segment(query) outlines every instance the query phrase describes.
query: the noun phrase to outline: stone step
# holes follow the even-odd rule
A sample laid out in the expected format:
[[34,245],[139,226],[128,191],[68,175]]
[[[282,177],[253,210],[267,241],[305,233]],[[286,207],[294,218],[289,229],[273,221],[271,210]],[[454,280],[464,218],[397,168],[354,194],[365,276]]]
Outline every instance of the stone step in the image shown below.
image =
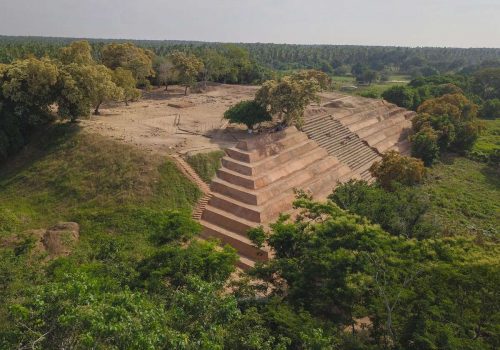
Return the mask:
[[405,127],[406,129],[405,123],[410,123],[407,121],[405,121],[400,124],[397,124],[389,127],[376,133],[374,133],[363,139],[367,142],[367,143],[373,147],[380,142],[385,140],[395,135],[401,135],[404,131]]
[[264,249],[259,249],[254,246],[251,240],[230,230],[228,230],[205,220],[201,220],[200,222],[203,227],[203,230],[201,236],[205,238],[213,237],[221,240],[223,244],[228,244],[237,250],[239,254],[252,261],[266,261],[269,257],[269,252]]
[[227,149],[226,152],[228,156],[236,160],[247,163],[256,162],[270,156],[278,154],[293,145],[306,141],[307,137],[303,133],[296,131],[287,135],[282,139],[275,137],[276,141],[265,145],[260,148],[255,149],[255,148],[246,145],[242,150],[241,142],[235,147]]
[[405,137],[404,132],[400,132],[399,131],[395,132],[391,135],[389,135],[383,140],[374,145],[374,146],[380,153],[384,153],[385,152],[393,146],[398,143],[405,140]]
[[213,224],[239,234],[243,236],[246,236],[247,231],[258,224],[258,222],[253,222],[246,219],[238,216],[230,212],[216,208],[210,205],[207,205],[204,211],[202,216],[202,220]]
[[285,191],[294,187],[302,183],[303,181],[313,177],[317,174],[334,165],[334,163],[339,161],[331,157],[325,157],[311,164],[305,168],[295,172],[277,181],[270,185],[258,190],[252,190],[230,183],[219,178],[215,178],[212,182],[212,192],[219,193],[248,204],[256,205],[260,205],[272,198],[277,196]]
[[376,118],[387,113],[391,109],[383,105],[379,105],[374,108],[369,109],[359,113],[355,113],[338,119],[344,126],[349,126],[367,119]]
[[409,141],[405,140],[403,140],[390,147],[389,150],[394,150],[404,155],[410,155],[411,151],[411,144]]
[[260,174],[268,172],[272,168],[278,167],[297,157],[299,157],[317,147],[316,143],[306,137],[305,141],[297,144],[287,149],[280,153],[257,162],[251,163],[242,162],[231,158],[227,156],[222,158],[222,166],[230,170],[247,176],[256,176]]
[[330,122],[323,125],[318,126],[318,129],[313,131],[307,131],[307,134],[317,142],[321,142],[321,140],[325,139],[338,138],[345,134],[345,135],[349,135],[349,131],[344,128],[341,124],[335,121],[336,122]]
[[226,168],[222,168],[217,171],[218,177],[228,182],[251,189],[260,189],[283,177],[285,177],[294,172],[299,170],[324,157],[327,153],[324,149],[317,147],[310,151],[297,157],[278,167],[267,169],[268,171],[262,175],[258,176],[246,176],[228,169]]
[[237,266],[243,270],[247,270],[253,268],[255,265],[255,261],[240,254],[239,257],[239,259],[237,263]]
[[210,201],[210,205],[221,210],[228,211],[236,215],[236,216],[244,218],[249,221],[258,223],[259,222],[263,222],[263,208],[265,207],[260,206],[247,204],[230,197],[223,195],[219,193],[214,193]]
[[337,182],[352,171],[348,166],[343,164],[339,163],[335,169],[324,173],[324,174],[308,184],[302,189],[309,191],[313,193],[313,197],[318,200],[324,200],[332,191],[337,184]]
[[296,137],[303,138],[303,133],[299,132],[295,126],[291,126],[277,132],[271,132],[259,135],[240,141],[236,146],[238,149],[249,152],[257,150],[261,151],[276,144],[280,144],[281,146],[288,147],[292,146]]
[[403,115],[399,114],[397,116],[390,118],[385,119],[380,121],[374,125],[369,126],[356,131],[356,133],[360,138],[364,138],[369,136],[381,130],[397,124],[400,124],[406,120]]

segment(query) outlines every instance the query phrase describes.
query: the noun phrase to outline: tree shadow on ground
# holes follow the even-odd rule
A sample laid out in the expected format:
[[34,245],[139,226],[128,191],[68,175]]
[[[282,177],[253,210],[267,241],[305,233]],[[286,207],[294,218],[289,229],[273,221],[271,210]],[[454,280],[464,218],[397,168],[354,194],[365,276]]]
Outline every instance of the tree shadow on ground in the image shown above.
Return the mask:
[[58,146],[81,131],[81,127],[77,123],[65,122],[61,123],[49,124],[41,128],[31,136],[31,141],[17,154],[10,158],[2,164],[0,164],[0,180],[8,178],[22,171],[36,162],[42,159],[55,151]]

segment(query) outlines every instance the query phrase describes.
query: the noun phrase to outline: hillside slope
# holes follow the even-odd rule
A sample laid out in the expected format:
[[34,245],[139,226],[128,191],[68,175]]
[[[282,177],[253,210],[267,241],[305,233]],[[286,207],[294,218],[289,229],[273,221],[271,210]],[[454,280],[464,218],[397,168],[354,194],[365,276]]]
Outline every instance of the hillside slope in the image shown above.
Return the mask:
[[84,241],[95,232],[102,231],[123,234],[134,234],[124,240],[139,246],[142,240],[140,234],[146,227],[145,222],[169,209],[174,209],[189,212],[200,195],[198,188],[182,175],[173,163],[167,159],[151,155],[136,148],[95,135],[82,132],[76,125],[59,125],[53,127],[17,157],[0,169],[0,237],[24,230],[50,226],[59,221],[76,221],[82,225],[82,237]]

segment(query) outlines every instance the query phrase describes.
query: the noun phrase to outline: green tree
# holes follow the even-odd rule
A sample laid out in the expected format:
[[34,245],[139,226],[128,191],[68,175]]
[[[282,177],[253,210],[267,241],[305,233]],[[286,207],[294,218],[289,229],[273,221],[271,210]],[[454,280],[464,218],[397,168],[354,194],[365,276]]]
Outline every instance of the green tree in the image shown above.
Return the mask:
[[318,84],[322,91],[323,90],[327,90],[331,88],[332,82],[331,78],[325,73],[321,71],[315,70],[303,70],[296,73],[294,73],[293,77],[298,80],[315,80]]
[[120,67],[118,67],[113,71],[113,75],[112,79],[116,86],[123,90],[123,100],[127,106],[129,101],[133,101],[139,99],[141,96],[141,91],[136,88],[137,82],[133,75],[131,71]]
[[30,296],[24,303],[13,305],[11,312],[11,318],[17,330],[15,334],[15,342],[22,347],[29,347],[33,349],[50,349],[70,347],[86,349],[95,348],[140,349],[155,349],[169,343],[174,344],[180,341],[182,337],[168,327],[168,319],[157,300],[153,300],[144,294],[133,292],[126,288],[124,289],[108,281],[92,277],[81,272],[65,275],[60,281],[51,282],[39,287],[29,288]]
[[486,100],[493,99],[500,99],[500,68],[485,68],[476,72],[473,76],[473,80],[472,87],[474,92]]
[[268,111],[263,106],[252,100],[248,101],[242,101],[231,107],[224,113],[224,118],[229,120],[232,123],[240,123],[246,125],[249,131],[250,132],[256,124],[266,121],[272,120],[272,118]]
[[230,69],[230,63],[228,59],[223,55],[216,50],[212,49],[205,49],[202,53],[201,58],[203,62],[204,66],[203,73],[203,81],[206,89],[206,84],[208,80],[216,82],[220,81],[225,75],[227,75]]
[[135,79],[142,85],[147,85],[147,78],[154,76],[153,63],[154,53],[148,50],[136,46],[131,43],[113,43],[106,45],[102,48],[101,55],[102,61],[104,65],[111,69],[115,69],[120,67],[131,71]]
[[178,51],[174,51],[169,57],[178,73],[179,79],[181,83],[185,88],[185,95],[187,95],[188,89],[196,83],[198,75],[201,73],[204,67],[202,61],[193,55]]
[[317,93],[322,90],[320,84],[315,78],[310,79],[299,76],[286,76],[279,80],[272,80],[266,81],[256,93],[255,101],[267,109],[273,115],[277,115],[288,125],[295,124],[300,127],[303,121],[303,116],[306,106],[313,101],[318,101]]
[[447,94],[440,97],[426,100],[417,110],[420,115],[413,123],[415,132],[424,126],[433,128],[436,132],[439,138],[438,142],[442,150],[452,150],[460,152],[471,149],[478,137],[481,129],[481,125],[477,120],[478,107],[462,94]]
[[384,153],[381,161],[377,161],[373,163],[369,170],[371,174],[375,177],[380,185],[387,190],[391,190],[393,187],[393,183],[396,182],[403,185],[410,186],[418,184],[422,182],[425,174],[425,170],[424,163],[419,159],[404,156],[395,151],[389,151]]
[[415,134],[411,136],[411,150],[412,156],[422,159],[426,166],[431,166],[439,157],[438,134],[430,127],[428,126],[421,129]]
[[117,86],[113,81],[113,71],[102,65],[85,65],[71,64],[63,67],[63,72],[59,83],[61,87],[60,94],[57,99],[59,108],[59,114],[63,116],[70,116],[73,120],[78,117],[88,115],[92,107],[95,115],[99,115],[99,108],[103,102],[110,101],[118,101],[123,99],[123,89]]
[[348,182],[337,186],[328,198],[334,202],[341,208],[350,212],[356,214],[366,217],[371,221],[380,225],[385,230],[393,235],[420,239],[433,237],[437,235],[439,227],[433,221],[430,225],[426,217],[430,209],[430,202],[428,197],[417,189],[394,184],[393,190],[389,192],[382,188],[377,184],[369,184],[364,181],[351,180]]
[[165,85],[165,91],[168,91],[168,85],[178,80],[178,74],[173,63],[169,57],[162,57],[156,56],[154,62],[154,66],[156,81],[158,85]]
[[15,110],[16,114],[25,119],[31,124],[35,123],[39,120],[43,120],[43,116],[48,114],[50,105],[55,101],[57,94],[57,83],[59,75],[59,70],[56,64],[52,61],[48,59],[42,59],[31,58],[23,60],[19,60],[3,68],[3,73],[0,78],[1,90],[3,97],[11,101],[15,104]]
[[414,107],[414,98],[415,94],[412,88],[405,86],[401,86],[397,85],[389,88],[382,93],[382,97],[389,102],[393,103],[400,107],[411,109]]
[[499,119],[500,117],[500,99],[496,98],[497,99],[488,100],[484,102],[480,109],[479,114],[480,117],[486,119]]
[[70,64],[72,63],[89,65],[94,63],[92,55],[92,49],[89,43],[85,40],[71,42],[69,46],[61,48],[59,51],[59,58],[63,64]]

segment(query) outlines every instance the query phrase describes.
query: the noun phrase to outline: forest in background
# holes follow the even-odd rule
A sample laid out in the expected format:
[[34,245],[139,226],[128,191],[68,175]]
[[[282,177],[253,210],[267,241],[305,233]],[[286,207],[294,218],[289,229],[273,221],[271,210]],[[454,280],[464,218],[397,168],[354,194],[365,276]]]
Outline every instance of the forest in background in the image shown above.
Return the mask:
[[[264,68],[275,70],[314,69],[321,70],[327,73],[342,75],[350,71],[348,66],[352,66],[357,64],[364,65],[378,72],[388,71],[417,76],[421,74],[425,76],[440,73],[455,72],[475,66],[488,65],[493,61],[498,62],[500,55],[500,48],[441,48],[423,47],[419,48],[379,46],[329,45],[304,45],[249,43],[232,44],[168,40],[163,41],[151,40],[86,39],[89,41],[94,49],[94,55],[98,57],[100,50],[103,46],[112,42],[130,42],[140,47],[152,50],[157,56],[165,56],[174,50],[198,52],[207,49],[222,50],[230,44],[248,50],[251,59],[256,62]],[[71,38],[27,37],[20,37],[0,36],[0,63],[8,63],[17,58],[23,58],[28,55],[33,54],[38,57],[45,55],[53,56],[59,48],[67,45],[73,41],[83,39]]]

